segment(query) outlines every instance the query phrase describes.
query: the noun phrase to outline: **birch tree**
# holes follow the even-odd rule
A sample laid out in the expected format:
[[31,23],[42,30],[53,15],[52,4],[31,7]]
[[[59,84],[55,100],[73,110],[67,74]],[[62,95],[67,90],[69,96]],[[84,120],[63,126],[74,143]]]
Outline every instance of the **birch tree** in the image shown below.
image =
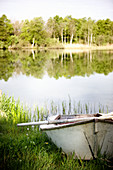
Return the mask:
[[94,20],[93,20],[90,18],[89,17],[87,22],[88,36],[88,46],[90,44],[91,45],[92,44],[93,32]]
[[69,21],[69,26],[70,40],[70,44],[72,44],[73,39],[75,32],[75,19],[71,18]]

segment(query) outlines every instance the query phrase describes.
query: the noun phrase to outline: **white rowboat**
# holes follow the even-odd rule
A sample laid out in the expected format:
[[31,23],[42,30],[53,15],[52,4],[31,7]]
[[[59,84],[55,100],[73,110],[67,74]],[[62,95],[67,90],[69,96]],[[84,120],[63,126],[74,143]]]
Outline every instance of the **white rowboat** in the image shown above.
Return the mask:
[[24,123],[18,124],[17,126],[39,125],[41,130],[46,132],[46,133],[51,140],[56,144],[58,148],[62,148],[63,151],[67,154],[72,154],[74,153],[76,157],[87,160],[93,159],[97,157],[98,153],[103,155],[105,153],[107,158],[113,158],[113,111],[112,113],[106,114],[100,114],[91,115],[93,114],[71,115],[59,115],[50,117],[49,120],[45,121],[34,122]]
[[74,122],[58,124],[54,124],[42,125],[41,124],[40,129],[46,132],[49,138],[56,144],[58,148],[62,148],[63,151],[68,154],[72,154],[74,153],[76,157],[87,160],[96,158],[99,154],[106,154],[106,157],[111,158],[113,158],[113,113],[109,113],[111,114],[99,115],[99,114],[92,117],[92,115],[77,115],[73,116],[68,115],[64,116],[59,115],[53,120],[60,120],[67,119],[68,121],[73,119],[74,120],[75,118]]

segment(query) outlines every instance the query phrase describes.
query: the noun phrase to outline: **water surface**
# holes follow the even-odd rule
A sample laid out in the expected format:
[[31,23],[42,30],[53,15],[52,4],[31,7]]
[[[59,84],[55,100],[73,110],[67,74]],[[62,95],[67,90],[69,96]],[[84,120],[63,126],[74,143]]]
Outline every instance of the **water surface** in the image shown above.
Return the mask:
[[54,105],[54,107],[57,107],[57,112],[62,112],[63,104],[66,108],[67,114],[70,108],[69,102],[71,104],[71,108],[70,112],[74,112],[75,105],[81,107],[75,112],[84,112],[86,105],[86,103],[89,108],[89,112],[98,112],[99,108],[104,111],[108,111],[106,110],[109,109],[109,111],[113,111],[113,51],[88,51],[84,52],[68,51],[69,52],[56,50],[57,51],[0,51],[0,88],[3,92],[7,93],[11,96],[13,95],[17,100],[19,97],[22,102],[32,106],[35,104],[39,106],[46,106],[49,110],[51,105]]

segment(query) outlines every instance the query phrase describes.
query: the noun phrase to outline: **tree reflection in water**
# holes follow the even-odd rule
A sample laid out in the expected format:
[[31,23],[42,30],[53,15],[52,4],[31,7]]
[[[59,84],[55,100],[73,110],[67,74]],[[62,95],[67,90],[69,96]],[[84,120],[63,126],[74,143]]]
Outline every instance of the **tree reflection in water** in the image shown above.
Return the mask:
[[4,79],[6,81],[11,77],[12,77],[13,73],[19,74],[21,73],[26,75],[27,76],[31,75],[36,78],[43,78],[43,77],[46,71],[48,73],[49,77],[54,77],[55,79],[59,79],[59,77],[64,77],[68,79],[75,76],[80,76],[84,77],[85,76],[89,76],[95,73],[97,73],[107,75],[111,72],[113,71],[113,51],[92,51],[72,53],[71,51],[68,52],[56,50],[57,51],[35,51],[31,50],[33,51],[0,51],[0,79]]

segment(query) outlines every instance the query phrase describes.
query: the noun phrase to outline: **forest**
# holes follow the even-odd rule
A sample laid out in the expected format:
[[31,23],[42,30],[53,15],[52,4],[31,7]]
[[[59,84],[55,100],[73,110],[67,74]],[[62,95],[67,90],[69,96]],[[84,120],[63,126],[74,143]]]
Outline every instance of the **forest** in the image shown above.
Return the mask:
[[63,18],[57,15],[54,18],[50,17],[45,23],[42,17],[36,17],[31,20],[26,19],[26,20],[11,22],[11,20],[7,18],[5,14],[0,17],[0,48],[20,48],[24,47],[29,48],[46,47],[50,47],[54,46],[62,48],[64,44],[85,44],[89,46],[94,45],[99,46],[113,44],[113,22],[109,19],[101,20],[101,19],[96,21],[91,19],[92,18],[82,18],[78,19],[74,18],[71,16],[67,16]]

